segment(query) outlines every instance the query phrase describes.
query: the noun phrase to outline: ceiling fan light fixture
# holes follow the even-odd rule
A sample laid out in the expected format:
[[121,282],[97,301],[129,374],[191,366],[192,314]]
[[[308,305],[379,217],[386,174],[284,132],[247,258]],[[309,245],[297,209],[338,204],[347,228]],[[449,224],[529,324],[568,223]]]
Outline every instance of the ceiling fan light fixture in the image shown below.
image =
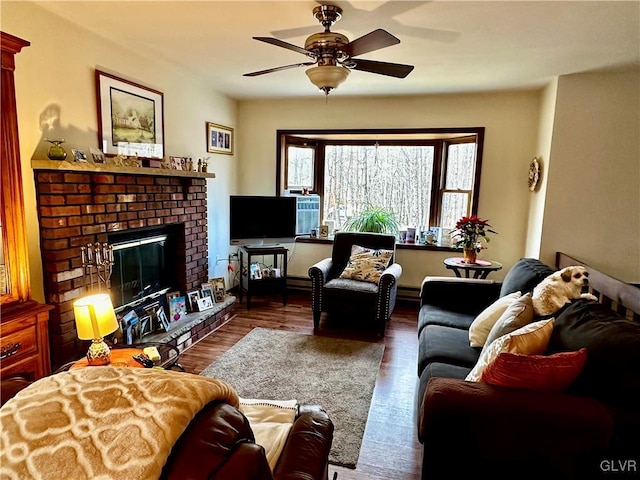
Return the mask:
[[336,88],[346,80],[350,72],[347,68],[339,66],[326,66],[318,66],[307,69],[305,73],[313,84],[327,95],[331,90]]

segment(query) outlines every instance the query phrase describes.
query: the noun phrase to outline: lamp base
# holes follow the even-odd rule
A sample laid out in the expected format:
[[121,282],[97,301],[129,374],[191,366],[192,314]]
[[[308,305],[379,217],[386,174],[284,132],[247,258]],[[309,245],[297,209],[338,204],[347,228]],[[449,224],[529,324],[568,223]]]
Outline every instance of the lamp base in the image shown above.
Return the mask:
[[88,365],[92,366],[109,365],[111,356],[109,346],[103,341],[102,337],[98,339],[93,339],[92,343],[87,352],[86,357],[88,361]]

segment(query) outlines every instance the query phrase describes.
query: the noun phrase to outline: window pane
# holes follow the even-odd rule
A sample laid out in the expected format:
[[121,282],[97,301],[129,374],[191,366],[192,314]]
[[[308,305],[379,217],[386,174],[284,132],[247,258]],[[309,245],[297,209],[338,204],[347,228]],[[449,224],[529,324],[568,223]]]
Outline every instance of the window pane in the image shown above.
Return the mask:
[[314,184],[313,180],[314,164],[314,154],[315,150],[312,148],[293,146],[288,146],[288,161],[287,184],[287,188],[291,189],[304,188],[313,188]]
[[370,205],[389,209],[395,213],[399,224],[409,226],[427,226],[429,221],[434,153],[434,146],[386,146],[364,145],[326,145],[325,158],[324,222],[333,222],[334,228],[342,229],[346,221]]
[[442,222],[441,226],[444,228],[455,228],[456,223],[459,219],[468,214],[469,193],[458,193],[444,192],[442,199],[442,210],[441,214]]
[[471,190],[473,187],[475,159],[475,143],[461,143],[459,144],[450,144],[448,147],[448,156],[446,170],[445,189],[450,190],[460,189],[463,190]]

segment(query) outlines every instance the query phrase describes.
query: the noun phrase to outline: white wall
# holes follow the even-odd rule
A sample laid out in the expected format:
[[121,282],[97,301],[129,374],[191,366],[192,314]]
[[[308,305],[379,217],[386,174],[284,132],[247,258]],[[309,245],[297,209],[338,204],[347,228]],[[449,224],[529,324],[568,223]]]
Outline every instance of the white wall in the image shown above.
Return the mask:
[[[530,192],[527,187],[528,164],[538,152],[536,144],[540,103],[540,90],[479,94],[418,96],[391,98],[346,98],[330,95],[327,104],[321,95],[309,99],[249,100],[239,102],[238,117],[240,155],[239,192],[247,194],[275,194],[276,129],[414,128],[421,127],[486,127],[479,204],[479,216],[487,218],[500,234],[492,237],[490,247],[480,256],[502,262],[505,268],[489,278],[500,279],[511,265],[521,257],[525,249]],[[403,250],[398,251],[397,259],[403,266],[404,273],[400,281],[401,286],[418,288],[425,275],[450,275],[441,261],[452,253]],[[290,276],[307,277],[307,270],[317,259],[324,258],[330,250],[323,246],[298,244],[289,266]]]
[[556,251],[562,251],[625,281],[640,281],[640,72],[624,73],[594,73],[563,76],[559,77],[553,132],[541,242],[541,259],[548,262],[553,260]]
[[[16,56],[16,89],[27,224],[32,291],[32,298],[44,301],[37,215],[33,172],[30,166],[30,159],[45,159],[49,144],[41,140],[46,136],[66,139],[64,146],[70,156],[72,147],[88,151],[90,147],[98,147],[97,120],[94,69],[99,68],[158,90],[164,94],[165,154],[198,158],[210,156],[209,171],[216,173],[216,179],[208,180],[209,254],[209,276],[220,276],[226,269],[216,265],[217,256],[227,257],[228,249],[228,222],[224,208],[229,194],[235,189],[236,158],[224,155],[211,155],[206,152],[205,125],[207,121],[236,127],[236,102],[217,93],[210,85],[206,85],[167,62],[142,56],[132,51],[126,51],[111,41],[97,36],[90,31],[72,24],[31,3],[19,2],[2,2],[2,30],[31,42],[30,46]],[[59,123],[47,132],[41,128],[44,119],[59,115]]]

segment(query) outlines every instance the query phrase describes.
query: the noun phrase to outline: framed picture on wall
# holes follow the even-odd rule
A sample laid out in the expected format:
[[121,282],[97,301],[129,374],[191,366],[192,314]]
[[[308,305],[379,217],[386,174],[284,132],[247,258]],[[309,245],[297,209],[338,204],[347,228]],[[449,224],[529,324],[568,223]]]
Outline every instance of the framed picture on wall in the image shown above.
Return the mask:
[[211,153],[216,153],[232,155],[233,153],[234,137],[234,132],[233,128],[227,127],[209,122],[206,124],[207,140],[207,151]]
[[96,69],[95,73],[97,97],[99,147],[106,154],[133,156],[147,158],[164,158],[164,126],[163,93],[142,85]]

